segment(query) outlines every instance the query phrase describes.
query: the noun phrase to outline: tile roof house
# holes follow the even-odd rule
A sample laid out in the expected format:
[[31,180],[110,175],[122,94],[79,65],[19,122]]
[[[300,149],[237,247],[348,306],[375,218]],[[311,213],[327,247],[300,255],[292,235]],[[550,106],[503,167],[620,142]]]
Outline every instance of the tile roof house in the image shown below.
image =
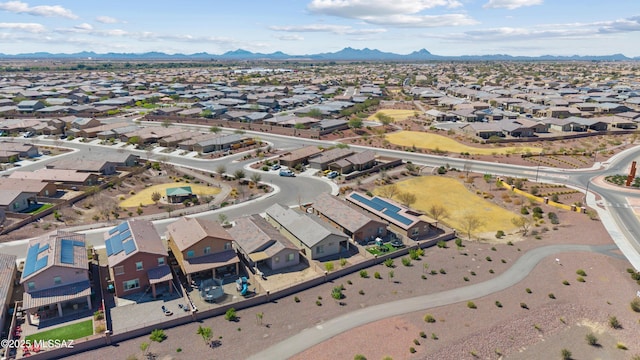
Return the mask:
[[231,228],[228,231],[235,240],[236,248],[252,267],[256,267],[263,263],[272,270],[276,270],[292,266],[299,264],[299,249],[263,218],[257,214],[254,215],[242,217],[235,220],[235,225]]
[[435,228],[435,220],[431,219],[424,215],[394,201],[375,196],[371,197],[356,192],[352,192],[346,196],[346,200],[351,204],[389,223],[389,229],[401,234],[406,237],[415,240],[430,236],[430,231]]
[[331,170],[337,171],[342,174],[346,174],[355,171],[362,171],[368,169],[372,167],[376,164],[376,156],[374,151],[370,150],[366,150],[364,151],[355,153],[345,158],[336,161],[329,164],[328,167]]
[[34,179],[24,179],[0,178],[0,189],[5,190],[20,190],[30,192],[35,192],[38,196],[42,196],[47,197],[56,195],[57,190],[56,185],[51,183],[44,182],[40,180]]
[[17,269],[16,265],[17,257],[14,255],[0,253],[0,329],[5,329],[5,325],[7,320],[8,310],[12,306],[11,301],[17,274]]
[[387,231],[387,223],[374,218],[367,214],[349,206],[345,201],[328,193],[323,193],[313,200],[312,211],[318,216],[349,236],[355,241],[361,243],[365,243],[373,240],[377,237],[382,237],[386,235]]
[[238,273],[239,260],[233,248],[234,239],[218,222],[195,218],[183,217],[167,226],[166,237],[170,248],[182,272],[186,275],[190,283],[193,277],[214,278],[221,278]]
[[[86,303],[88,309],[92,308],[91,297],[92,289],[89,277],[88,256],[84,235],[59,230],[55,233],[30,240],[28,247],[20,282],[24,286],[23,307],[29,315],[33,315],[41,320],[48,316],[63,316],[65,312],[65,306],[75,304],[74,309],[80,304]],[[28,321],[32,322],[32,316],[27,316]]]
[[24,211],[34,204],[37,204],[37,200],[36,196],[37,192],[33,191],[18,190],[0,189],[0,209],[9,212],[20,212]]
[[309,167],[320,170],[325,170],[328,168],[329,164],[352,155],[354,152],[353,150],[346,148],[335,148],[333,149],[327,150],[313,157],[309,158]]
[[17,179],[36,179],[53,183],[57,183],[57,182],[69,185],[93,185],[98,183],[98,175],[94,173],[80,172],[74,170],[52,169],[43,168],[35,171],[15,171],[10,174],[8,178]]
[[266,209],[266,219],[282,233],[286,237],[299,247],[306,256],[311,259],[317,259],[338,254],[344,250],[348,250],[349,246],[348,236],[338,230],[314,215],[305,214],[299,213],[283,205],[276,203]]
[[104,234],[106,251],[111,278],[114,283],[116,297],[121,297],[146,290],[150,287],[154,298],[160,285],[167,284],[169,292],[173,292],[173,277],[167,261],[168,252],[154,226],[150,221],[137,219],[124,221]]
[[298,164],[303,164],[307,162],[309,158],[323,151],[316,146],[309,146],[293,150],[281,156],[279,160],[281,165],[290,167],[294,167]]

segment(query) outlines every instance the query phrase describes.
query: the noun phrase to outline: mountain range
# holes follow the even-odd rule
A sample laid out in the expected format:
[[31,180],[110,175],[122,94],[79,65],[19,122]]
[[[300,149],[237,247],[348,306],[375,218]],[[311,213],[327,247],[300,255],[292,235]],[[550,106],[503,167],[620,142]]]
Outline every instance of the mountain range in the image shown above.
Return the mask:
[[258,61],[262,60],[295,61],[302,60],[329,61],[458,61],[629,61],[640,60],[640,56],[631,58],[621,54],[590,56],[573,55],[569,56],[555,56],[551,55],[535,56],[514,56],[506,54],[449,56],[434,55],[425,48],[408,54],[400,54],[367,48],[359,49],[348,47],[336,52],[332,52],[303,55],[291,55],[279,51],[271,53],[256,53],[241,49],[226,52],[222,54],[211,54],[204,52],[189,54],[168,54],[160,52],[132,53],[97,53],[93,52],[61,53],[37,52],[12,55],[0,53],[0,59],[35,59],[100,60],[173,60],[177,61],[198,60],[238,61],[247,60]]

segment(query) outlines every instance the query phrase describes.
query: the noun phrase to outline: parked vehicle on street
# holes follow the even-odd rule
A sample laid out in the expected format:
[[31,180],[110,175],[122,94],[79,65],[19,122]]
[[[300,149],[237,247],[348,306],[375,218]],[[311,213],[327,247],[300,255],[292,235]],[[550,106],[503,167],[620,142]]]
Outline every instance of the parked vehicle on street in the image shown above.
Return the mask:
[[295,173],[288,169],[281,169],[279,173],[280,176],[289,177],[295,177]]
[[330,172],[325,176],[329,179],[333,179],[339,176],[339,173],[336,171],[332,171]]

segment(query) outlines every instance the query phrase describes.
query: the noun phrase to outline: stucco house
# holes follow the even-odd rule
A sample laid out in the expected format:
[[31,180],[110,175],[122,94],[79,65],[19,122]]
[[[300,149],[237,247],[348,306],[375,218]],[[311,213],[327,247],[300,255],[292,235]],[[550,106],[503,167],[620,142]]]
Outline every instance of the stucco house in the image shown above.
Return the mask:
[[23,309],[28,313],[27,319],[30,323],[49,317],[57,316],[61,317],[74,311],[81,307],[85,309],[92,309],[91,294],[92,290],[89,276],[88,257],[84,235],[59,230],[55,233],[30,240],[20,281],[24,288],[23,301]]
[[278,270],[299,264],[299,251],[296,246],[263,218],[258,214],[237,218],[233,227],[228,231],[235,240],[236,249],[253,268],[263,264],[272,270]]
[[173,292],[173,277],[168,264],[167,257],[168,253],[159,235],[151,222],[146,220],[132,219],[121,223],[104,234],[106,251],[111,279],[114,284],[116,297],[121,297],[147,290],[150,286],[152,294],[155,298],[159,287],[167,286],[169,292]]
[[180,268],[190,283],[195,276],[203,279],[220,278],[236,275],[239,270],[239,260],[233,248],[234,239],[218,222],[197,218],[183,217],[167,226],[166,237],[168,245]]
[[338,254],[349,249],[349,237],[335,228],[314,215],[305,214],[299,213],[283,205],[276,203],[266,209],[266,220],[274,226],[286,237],[302,250],[305,256],[313,260]]

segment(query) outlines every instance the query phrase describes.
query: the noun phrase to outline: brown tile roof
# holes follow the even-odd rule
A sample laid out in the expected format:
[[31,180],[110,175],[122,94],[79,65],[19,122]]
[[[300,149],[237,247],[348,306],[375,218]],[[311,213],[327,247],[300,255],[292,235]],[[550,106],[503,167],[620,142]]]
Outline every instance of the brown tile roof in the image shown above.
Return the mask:
[[372,222],[376,222],[385,227],[387,224],[374,219],[359,211],[350,207],[342,200],[328,193],[323,193],[314,200],[313,205],[314,209],[337,224],[346,229],[352,233],[356,232],[363,227]]
[[131,239],[135,242],[135,249],[127,254],[126,251],[120,251],[109,256],[108,257],[109,267],[114,267],[118,265],[135,254],[140,253],[146,253],[167,256],[168,253],[162,241],[153,224],[149,220],[134,219],[126,221],[127,225],[126,227],[121,224],[117,226],[123,226],[123,231],[117,231],[109,235],[109,231],[105,232],[104,237],[105,241],[120,234],[122,234],[129,230]]
[[228,241],[233,241],[233,237],[217,222],[198,218],[183,217],[167,226],[167,238],[171,238],[181,252],[185,250],[207,237],[211,237]]
[[91,288],[89,280],[81,282],[42,290],[29,293],[28,291],[23,294],[23,309],[36,309],[44,306],[86,297],[91,295]]
[[258,214],[256,214],[246,217],[242,217],[235,220],[235,226],[228,230],[235,240],[237,245],[242,249],[244,253],[249,254],[260,251],[271,252],[277,252],[284,248],[298,249],[286,238],[281,233]]
[[281,159],[287,161],[296,160],[308,157],[323,152],[316,146],[309,146],[290,151],[288,154],[284,155]]
[[239,262],[239,260],[234,250],[228,250],[226,251],[220,252],[198,257],[189,259],[184,259],[183,265],[186,273],[189,274],[207,270],[211,270],[220,267],[235,264]]

